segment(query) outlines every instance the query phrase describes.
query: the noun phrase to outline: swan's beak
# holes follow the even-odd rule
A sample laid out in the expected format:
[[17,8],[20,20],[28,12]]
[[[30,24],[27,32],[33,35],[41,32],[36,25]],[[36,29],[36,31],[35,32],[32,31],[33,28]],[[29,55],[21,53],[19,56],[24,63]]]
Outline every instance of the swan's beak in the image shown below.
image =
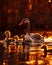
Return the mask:
[[19,26],[23,24],[23,22],[22,22],[18,24]]

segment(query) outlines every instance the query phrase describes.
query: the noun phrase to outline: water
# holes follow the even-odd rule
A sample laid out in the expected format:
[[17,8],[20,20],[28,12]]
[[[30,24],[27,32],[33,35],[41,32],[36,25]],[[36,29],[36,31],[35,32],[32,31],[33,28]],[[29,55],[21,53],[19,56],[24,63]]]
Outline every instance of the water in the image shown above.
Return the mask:
[[[3,63],[3,65],[52,65],[52,55],[51,55],[52,53],[49,53],[48,51],[46,58],[43,57],[43,51],[40,51],[38,47],[36,48],[36,47],[29,47],[29,46],[25,46],[25,48],[23,49],[23,46],[22,45],[20,45],[17,47],[17,51],[15,53],[14,50],[13,51],[9,53],[7,60],[5,60],[5,62]],[[35,51],[35,50],[37,50]],[[33,51],[32,50],[33,50]],[[16,53],[17,52],[17,53]]]

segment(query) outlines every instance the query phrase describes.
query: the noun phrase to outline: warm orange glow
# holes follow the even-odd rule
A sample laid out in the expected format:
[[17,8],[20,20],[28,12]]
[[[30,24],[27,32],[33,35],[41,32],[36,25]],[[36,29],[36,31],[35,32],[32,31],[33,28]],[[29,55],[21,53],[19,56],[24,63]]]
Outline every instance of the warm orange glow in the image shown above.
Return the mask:
[[51,44],[50,47],[49,45],[47,50],[52,49],[52,48]]
[[52,60],[48,61],[50,62],[50,65],[52,65]]
[[16,46],[14,45],[9,45],[8,47],[8,51],[9,53],[12,52],[16,52]]
[[18,45],[17,53],[18,52],[23,52],[23,46],[22,45]]
[[31,64],[35,63],[35,60],[29,60],[31,61],[26,61],[26,64]]
[[18,9],[15,9],[16,18],[17,16],[18,18],[19,13]]
[[52,42],[52,37],[47,37],[49,38],[44,38],[44,42]]
[[15,13],[18,13],[18,9],[15,9]]
[[22,41],[23,41],[23,38],[20,38],[17,40]]
[[41,51],[41,55],[44,55],[44,52],[43,54],[44,50],[45,49],[40,49]]
[[33,1],[29,0],[29,4],[30,3]]
[[35,47],[30,47],[30,54],[35,54],[37,53],[32,51],[35,51]]
[[4,62],[3,65],[6,65]]
[[38,65],[41,64],[45,63],[44,62],[43,60],[38,60]]
[[33,50],[31,51],[35,50],[35,47],[30,47],[30,50]]
[[32,0],[29,0],[29,10],[32,10]]
[[29,10],[32,10],[32,4],[29,5]]
[[51,0],[48,1],[51,2]]
[[14,11],[12,9],[8,9],[7,13],[12,13]]

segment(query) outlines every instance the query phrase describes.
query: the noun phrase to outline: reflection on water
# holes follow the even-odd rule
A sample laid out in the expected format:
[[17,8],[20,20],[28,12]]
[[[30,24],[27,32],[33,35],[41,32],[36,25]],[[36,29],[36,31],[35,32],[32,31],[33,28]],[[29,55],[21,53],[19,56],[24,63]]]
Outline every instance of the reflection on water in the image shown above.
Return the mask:
[[[3,65],[11,65],[12,64],[12,65],[52,65],[52,56],[51,53],[48,52],[46,58],[43,57],[43,51],[42,50],[40,51],[40,49],[38,47],[29,47],[28,45],[27,46],[26,45],[24,49],[22,45],[18,45],[17,50],[16,52],[13,51],[14,50],[14,48],[12,50],[13,52],[10,52],[8,56],[7,62],[4,62]],[[16,53],[16,52],[18,52]]]
[[[46,50],[47,54],[46,57],[44,57],[44,50],[40,48],[41,46],[39,46],[37,45],[36,47],[35,45],[29,45],[29,44],[23,45],[23,44],[14,45],[16,44],[10,43],[4,53],[4,48],[3,49],[1,48],[2,46],[0,45],[0,65],[52,65],[52,52],[48,52]],[[51,46],[48,46],[48,50],[50,50],[51,49],[52,50],[52,47]],[[5,60],[3,61],[3,60]],[[1,62],[3,62],[1,63]],[[2,50],[1,50],[2,49]],[[2,64],[3,63],[3,64]]]

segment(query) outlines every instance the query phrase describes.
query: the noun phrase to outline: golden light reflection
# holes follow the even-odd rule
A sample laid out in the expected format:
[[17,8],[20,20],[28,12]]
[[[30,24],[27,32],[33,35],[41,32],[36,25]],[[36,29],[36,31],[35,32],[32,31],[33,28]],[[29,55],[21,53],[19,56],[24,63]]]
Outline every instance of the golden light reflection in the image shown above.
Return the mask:
[[16,52],[16,46],[14,45],[9,45],[8,48],[8,53],[12,52]]
[[49,38],[44,38],[44,42],[52,42],[52,37],[47,37]]
[[42,60],[38,60],[38,65],[40,64],[44,64],[44,61]]
[[30,47],[30,56],[31,54],[35,54],[37,53],[32,51],[35,51],[35,47]]
[[51,50],[52,48],[51,44],[50,46],[47,47],[47,50]]
[[31,64],[35,63],[35,60],[29,60],[31,61],[26,61],[26,64]]
[[46,59],[48,60],[49,64],[47,65],[52,65],[52,55],[48,55],[50,54],[48,52]]
[[52,65],[52,60],[49,61],[50,65]]
[[20,53],[18,52],[23,52],[23,46],[22,45],[18,45],[18,46],[17,52]]

